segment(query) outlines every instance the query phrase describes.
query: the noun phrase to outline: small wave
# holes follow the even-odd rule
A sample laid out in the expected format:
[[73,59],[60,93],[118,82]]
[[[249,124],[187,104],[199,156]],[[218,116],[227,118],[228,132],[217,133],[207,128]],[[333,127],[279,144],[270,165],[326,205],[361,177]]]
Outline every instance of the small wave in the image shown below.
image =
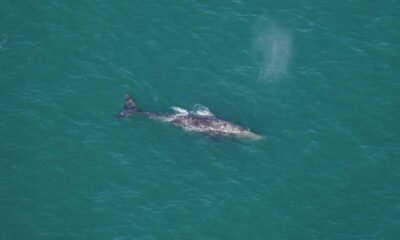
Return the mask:
[[0,37],[0,48],[1,48],[7,43],[8,39],[9,38],[7,34],[2,34]]

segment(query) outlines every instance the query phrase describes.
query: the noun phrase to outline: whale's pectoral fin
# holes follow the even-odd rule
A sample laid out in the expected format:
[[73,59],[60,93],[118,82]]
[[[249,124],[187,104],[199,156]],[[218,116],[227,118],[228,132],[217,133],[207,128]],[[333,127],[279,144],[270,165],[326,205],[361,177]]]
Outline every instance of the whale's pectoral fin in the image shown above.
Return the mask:
[[125,96],[124,109],[135,108],[136,106],[136,105],[132,97],[130,97],[127,93]]

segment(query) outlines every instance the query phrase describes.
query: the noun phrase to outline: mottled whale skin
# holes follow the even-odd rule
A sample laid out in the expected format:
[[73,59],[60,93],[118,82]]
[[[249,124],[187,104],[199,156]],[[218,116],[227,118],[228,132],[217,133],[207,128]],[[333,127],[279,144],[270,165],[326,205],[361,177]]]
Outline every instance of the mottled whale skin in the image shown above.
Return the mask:
[[126,94],[125,98],[125,102],[122,110],[117,114],[117,118],[125,118],[133,114],[143,115],[153,119],[160,120],[181,128],[187,131],[197,132],[213,136],[248,138],[249,139],[258,140],[262,137],[240,126],[213,116],[209,111],[203,114],[195,113],[190,113],[183,109],[177,107],[173,107],[174,113],[170,114],[162,114],[154,112],[143,111],[137,107],[132,97]]

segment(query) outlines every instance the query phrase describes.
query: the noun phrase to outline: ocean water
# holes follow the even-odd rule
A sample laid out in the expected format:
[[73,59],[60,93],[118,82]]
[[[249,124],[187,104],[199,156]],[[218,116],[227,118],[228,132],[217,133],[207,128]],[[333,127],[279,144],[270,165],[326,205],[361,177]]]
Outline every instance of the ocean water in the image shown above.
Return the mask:
[[[194,1],[21,1],[1,0],[0,8],[0,240],[37,239],[213,239],[400,239],[400,71],[400,4],[398,0],[376,1]],[[197,106],[206,106],[215,114],[265,136],[262,140],[215,139],[183,131],[169,125],[136,116],[121,120],[115,118],[126,93],[133,94],[140,108],[167,113],[172,105],[191,110]]]

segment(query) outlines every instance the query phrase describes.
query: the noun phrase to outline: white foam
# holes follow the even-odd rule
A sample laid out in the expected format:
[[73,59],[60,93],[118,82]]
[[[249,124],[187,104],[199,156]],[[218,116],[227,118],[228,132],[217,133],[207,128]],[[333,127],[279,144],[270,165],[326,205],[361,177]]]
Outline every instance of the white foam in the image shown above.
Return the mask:
[[172,108],[177,114],[178,115],[188,115],[189,113],[187,110],[179,107],[173,106]]
[[206,107],[201,105],[196,105],[194,110],[193,113],[200,116],[214,116],[212,112]]

